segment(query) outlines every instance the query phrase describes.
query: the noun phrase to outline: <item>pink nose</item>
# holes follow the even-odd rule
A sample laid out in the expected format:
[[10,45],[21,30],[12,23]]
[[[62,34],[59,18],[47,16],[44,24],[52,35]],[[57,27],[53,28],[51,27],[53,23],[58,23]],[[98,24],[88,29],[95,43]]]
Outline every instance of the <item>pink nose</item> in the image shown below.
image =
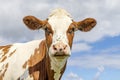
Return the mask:
[[53,45],[53,50],[56,52],[65,52],[67,47],[68,46],[63,43],[58,43]]

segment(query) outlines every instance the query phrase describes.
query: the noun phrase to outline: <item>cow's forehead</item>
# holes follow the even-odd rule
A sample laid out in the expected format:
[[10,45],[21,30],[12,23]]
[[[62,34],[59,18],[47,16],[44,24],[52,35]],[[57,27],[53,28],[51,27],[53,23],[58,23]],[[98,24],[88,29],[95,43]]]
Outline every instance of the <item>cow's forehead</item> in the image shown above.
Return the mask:
[[59,33],[66,32],[67,31],[69,27],[72,22],[72,19],[70,17],[66,16],[58,16],[60,17],[56,16],[53,16],[49,18],[48,22],[51,26],[51,27],[54,32],[55,33]]
[[56,9],[52,11],[48,18],[48,22],[51,26],[54,32],[62,32],[66,31],[69,27],[69,26],[72,22],[72,19],[70,15],[66,10],[62,9]]

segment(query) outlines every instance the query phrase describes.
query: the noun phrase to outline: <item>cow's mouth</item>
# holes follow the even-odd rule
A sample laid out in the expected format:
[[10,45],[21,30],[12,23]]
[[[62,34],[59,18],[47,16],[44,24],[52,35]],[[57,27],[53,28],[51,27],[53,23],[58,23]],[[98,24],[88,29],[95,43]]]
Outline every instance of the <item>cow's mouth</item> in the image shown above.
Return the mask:
[[58,59],[63,59],[70,56],[71,55],[69,55],[65,53],[57,53],[57,52],[52,56]]

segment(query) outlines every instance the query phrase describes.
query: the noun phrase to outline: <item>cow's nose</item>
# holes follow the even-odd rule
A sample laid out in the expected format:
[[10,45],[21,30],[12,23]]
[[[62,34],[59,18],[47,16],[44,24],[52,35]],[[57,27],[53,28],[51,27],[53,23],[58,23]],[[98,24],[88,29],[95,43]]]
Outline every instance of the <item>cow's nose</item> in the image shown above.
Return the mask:
[[53,45],[53,50],[56,52],[65,52],[67,45],[63,43],[58,43]]

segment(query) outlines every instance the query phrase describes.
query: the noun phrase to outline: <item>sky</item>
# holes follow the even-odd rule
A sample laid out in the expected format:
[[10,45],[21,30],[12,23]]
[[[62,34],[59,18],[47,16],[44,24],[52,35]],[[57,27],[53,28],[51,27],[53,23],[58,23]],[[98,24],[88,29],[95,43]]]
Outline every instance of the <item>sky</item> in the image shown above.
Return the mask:
[[96,27],[89,32],[83,32],[77,31],[75,34],[72,50],[72,54],[68,61],[66,70],[61,80],[120,80],[120,26],[119,28],[120,22],[120,0],[0,0],[0,45],[3,45],[15,43],[22,43],[27,42],[33,40],[40,39],[44,38],[44,31],[40,30],[36,31],[32,31],[30,30],[24,25],[22,20],[24,16],[31,15],[35,16],[40,19],[45,20],[48,16],[51,11],[52,10],[58,8],[63,8],[67,10],[72,16],[72,18],[76,21],[80,21],[86,18],[91,17],[96,19],[97,23]]

